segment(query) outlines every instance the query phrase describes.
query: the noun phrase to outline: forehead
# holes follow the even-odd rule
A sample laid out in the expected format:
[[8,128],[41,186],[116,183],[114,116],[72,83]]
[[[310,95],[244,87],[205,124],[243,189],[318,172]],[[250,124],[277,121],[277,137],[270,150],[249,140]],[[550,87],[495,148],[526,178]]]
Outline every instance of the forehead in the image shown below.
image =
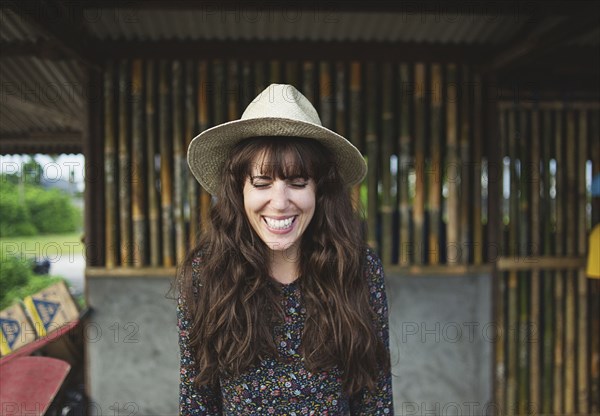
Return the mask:
[[262,149],[250,161],[247,171],[248,175],[253,176],[257,175],[283,178],[299,176],[306,177],[310,176],[309,168],[298,153],[291,149]]

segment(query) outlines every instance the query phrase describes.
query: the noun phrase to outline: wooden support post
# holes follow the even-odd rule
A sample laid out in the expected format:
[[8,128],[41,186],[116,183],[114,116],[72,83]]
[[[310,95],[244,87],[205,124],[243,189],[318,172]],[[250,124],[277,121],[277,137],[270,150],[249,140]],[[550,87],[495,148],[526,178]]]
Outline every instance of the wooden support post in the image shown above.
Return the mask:
[[160,160],[160,185],[161,207],[162,231],[161,239],[162,241],[162,265],[166,267],[171,267],[175,265],[173,245],[173,221],[172,208],[173,182],[172,151],[171,140],[172,142],[170,88],[170,72],[168,66],[168,61],[160,61],[159,72],[159,138]]
[[129,73],[130,63],[125,60],[119,63],[118,135],[118,149],[119,173],[118,190],[119,194],[120,234],[120,254],[121,266],[128,266],[132,264],[133,257],[132,253],[133,249],[131,219],[131,194],[132,178],[131,155],[131,146],[129,134],[130,114],[130,80]]
[[[529,110],[517,110],[518,131],[515,132],[517,141],[515,160],[519,160],[519,168],[515,172],[518,176],[518,185],[517,192],[510,197],[518,201],[517,244],[517,254],[523,259],[530,255],[530,208],[529,204],[531,184],[529,170],[531,165],[530,160],[530,132],[528,123]],[[528,374],[530,367],[528,358],[531,339],[531,325],[528,314],[529,302],[528,289],[529,271],[520,271],[518,275],[518,341],[517,347],[518,359],[518,366],[517,387],[518,391],[517,408],[518,414],[525,414],[529,411],[528,407],[530,402],[529,379]]]
[[[209,128],[210,122],[210,117],[209,113],[210,101],[208,94],[208,86],[210,82],[209,76],[208,65],[208,61],[200,61],[198,69],[198,83],[200,87],[198,91],[198,115],[199,131],[201,132]],[[211,205],[211,196],[204,188],[200,187],[200,231],[202,232],[206,231],[210,220],[209,214]]]
[[332,103],[334,94],[331,72],[331,65],[327,62],[320,62],[319,67],[319,94],[320,98],[319,103],[320,108],[319,113],[323,126],[331,129],[334,125],[334,111],[332,107]]
[[[88,92],[86,107],[86,122],[84,127],[83,152],[85,158],[84,223],[84,236],[86,267],[100,266],[105,264],[106,241],[105,237],[106,227],[105,185],[104,164],[104,121],[102,117],[104,103],[102,99],[104,78],[101,72],[93,69],[88,69],[86,80]],[[104,76],[110,76],[110,66]]]
[[431,265],[436,265],[440,263],[441,249],[440,235],[442,231],[441,205],[442,191],[442,174],[443,170],[440,144],[442,139],[441,132],[442,115],[441,111],[442,101],[442,79],[441,68],[439,64],[435,64],[431,66],[431,78],[429,90],[432,91],[430,113],[430,139],[431,159],[427,170],[428,186],[429,223],[428,232],[428,254],[427,263]]
[[[362,113],[362,109],[361,105],[362,101],[361,96],[361,64],[358,62],[353,62],[350,64],[350,68],[349,113],[349,135],[347,138],[360,150],[361,146],[360,145],[362,134],[361,127]],[[355,207],[359,210],[360,214],[364,217],[364,211],[365,207],[361,205],[360,196],[360,192],[361,184],[356,184],[352,190],[352,199]]]
[[104,138],[105,145],[104,149],[105,171],[105,220],[106,226],[105,230],[106,240],[106,268],[115,268],[118,264],[118,236],[117,203],[118,203],[116,178],[117,172],[116,154],[117,146],[117,138],[115,132],[115,114],[116,102],[115,97],[114,64],[108,61],[104,75]]
[[[531,270],[530,295],[530,329],[529,334],[530,340],[528,344],[530,349],[529,354],[530,369],[529,374],[529,396],[530,408],[535,409],[536,413],[541,413],[541,381],[543,373],[541,370],[542,332],[540,316],[541,309],[540,288],[540,270]],[[540,207],[540,122],[538,109],[534,109],[531,113],[531,138],[530,142],[531,150],[531,156],[529,166],[524,171],[530,186],[530,213],[529,217],[531,228],[530,242],[531,250],[528,254],[534,258],[542,254],[540,237],[541,233],[540,223],[542,218]]]
[[[556,307],[554,300],[554,282],[557,271],[544,271],[542,276],[543,292],[543,319],[544,323],[543,332],[543,352],[541,398],[541,413],[549,415],[552,411],[552,403],[553,391],[552,387],[553,373],[553,349],[555,332],[554,323],[554,311]],[[552,127],[552,114],[550,110],[543,110],[542,142],[543,154],[542,160],[543,184],[543,202],[539,203],[543,214],[543,224],[542,228],[543,234],[543,243],[542,254],[547,255],[555,255],[552,242],[551,233],[554,226],[553,211],[554,199],[550,193],[551,186],[550,161],[552,157],[554,146]]]
[[472,170],[471,149],[472,145],[471,136],[471,127],[470,122],[473,95],[471,90],[472,86],[470,68],[466,65],[462,65],[459,91],[460,117],[459,162],[459,168],[457,169],[459,185],[459,196],[458,194],[460,223],[458,246],[458,262],[462,264],[468,264],[472,262],[473,256],[472,223],[473,211],[473,207],[477,200],[472,193]]
[[146,183],[146,178],[144,166],[144,161],[146,157],[144,146],[143,133],[143,111],[142,92],[144,84],[143,75],[143,64],[141,60],[137,59],[132,62],[132,110],[131,114],[132,120],[132,174],[131,178],[132,192],[132,217],[133,239],[133,266],[138,267],[147,266],[147,260],[146,205],[144,187]]
[[157,99],[156,88],[157,75],[156,64],[154,61],[148,61],[146,64],[146,154],[147,163],[146,176],[146,181],[148,200],[149,265],[153,267],[157,267],[162,263],[160,245],[161,241],[160,226],[160,221],[159,194],[157,186],[158,179],[156,162],[157,156],[158,122],[156,108]]
[[[508,329],[513,328],[513,334],[508,339],[507,357],[508,359],[507,370],[507,386],[505,410],[506,414],[511,416],[518,412],[518,391],[519,337],[514,332],[519,322],[518,311],[518,276],[516,271],[510,271],[508,275],[508,317],[505,329],[505,333],[509,333]],[[508,242],[508,250],[511,255],[516,256],[520,254],[518,251],[518,180],[516,164],[516,160],[518,156],[516,149],[516,110],[510,110],[508,116],[508,155],[510,159],[510,196]]]
[[457,141],[458,137],[457,124],[458,119],[457,100],[459,92],[456,75],[456,67],[453,63],[447,66],[446,99],[446,155],[445,172],[446,174],[445,181],[448,191],[447,203],[446,248],[446,258],[449,265],[457,264],[459,259],[459,246],[460,242],[459,237],[460,216],[459,209],[459,173],[460,161],[458,157]]
[[[562,271],[558,271],[555,277],[554,294],[555,314],[554,318],[555,326],[554,348],[553,401],[553,412],[561,415],[564,411],[564,380],[563,376],[564,368],[564,335],[565,327],[564,304],[565,273]],[[563,137],[563,112],[559,110],[555,112],[555,139],[556,179],[556,222],[555,245],[556,255],[565,255],[564,242],[564,235],[566,226],[565,221],[565,213],[566,189],[565,177],[566,167],[564,156],[565,141]]]
[[[195,90],[201,88],[196,82],[196,62],[191,60],[185,61],[185,86],[184,91],[185,95],[184,100],[185,104],[184,108],[185,116],[184,143],[184,148],[186,153],[192,139],[198,134],[197,107],[194,94]],[[186,199],[188,207],[185,218],[188,225],[187,241],[188,247],[195,247],[198,243],[200,219],[199,221],[199,184],[188,169],[187,164],[184,167],[184,173],[187,182]]]
[[383,79],[381,92],[382,96],[383,106],[381,114],[382,136],[381,159],[382,194],[381,205],[379,210],[381,215],[380,224],[381,224],[382,246],[380,251],[384,265],[392,264],[393,226],[393,209],[391,191],[392,183],[390,163],[390,159],[393,153],[393,124],[394,120],[393,115],[392,88],[390,88],[393,84],[392,64],[386,62],[383,66]]
[[[575,396],[576,370],[576,313],[576,274],[574,270],[568,270],[565,291],[565,318],[566,322],[565,349],[565,378],[564,391],[565,405],[564,412],[571,415],[576,411]],[[567,146],[566,152],[567,190],[566,196],[567,218],[576,218],[577,212],[576,208],[577,172],[576,148],[577,144],[575,115],[573,110],[567,110],[566,118]],[[576,221],[570,220],[570,224],[566,229],[566,255],[571,256],[576,254],[577,232]]]
[[[484,238],[482,221],[483,217],[483,213],[482,206],[483,202],[482,177],[482,168],[483,156],[482,145],[484,138],[482,121],[483,117],[482,110],[483,106],[482,89],[483,88],[480,74],[476,72],[474,75],[473,90],[473,139],[472,143],[473,149],[473,169],[470,171],[473,176],[473,213],[472,217],[473,235],[473,264],[478,265],[483,263]],[[488,160],[488,190],[489,188],[489,169],[490,165]],[[487,220],[489,225],[489,214]]]
[[377,220],[378,186],[377,175],[378,156],[377,115],[377,90],[375,87],[377,84],[377,68],[375,63],[371,62],[367,64],[367,84],[370,88],[366,91],[367,103],[366,140],[367,144],[367,159],[368,163],[367,184],[368,197],[367,200],[367,243],[377,251],[379,250],[377,238]]
[[399,156],[398,185],[400,222],[399,239],[400,240],[398,257],[400,266],[408,266],[412,261],[412,244],[410,236],[411,214],[411,206],[409,196],[409,168],[412,163],[411,150],[411,126],[412,120],[410,111],[412,103],[412,97],[407,90],[409,85],[412,85],[409,68],[407,64],[401,64],[399,68],[399,94],[400,99],[399,142]]
[[[588,305],[588,283],[585,269],[578,269],[576,281],[577,290],[576,294],[577,312],[576,318],[577,324],[577,359],[576,368],[577,376],[576,409],[579,414],[588,414],[589,410],[588,402],[589,398],[588,359],[588,330],[589,326]],[[578,114],[578,135],[573,141],[578,147],[576,162],[577,184],[576,188],[577,192],[577,228],[577,255],[584,257],[587,253],[587,222],[586,205],[587,201],[586,194],[586,172],[588,129],[587,110],[580,110]]]
[[425,128],[425,111],[426,105],[425,90],[427,87],[425,69],[425,64],[421,63],[416,63],[414,70],[414,77],[415,91],[414,98],[415,140],[415,158],[414,162],[415,166],[415,193],[413,205],[414,232],[413,239],[415,256],[414,263],[418,265],[425,264],[426,260],[425,253],[426,249],[424,232],[425,233],[425,150],[426,135]]
[[172,156],[173,170],[173,218],[175,233],[175,260],[176,264],[183,260],[185,256],[187,248],[185,232],[184,211],[184,191],[187,187],[186,182],[186,167],[183,132],[184,130],[184,116],[182,108],[182,86],[183,70],[181,61],[176,60],[171,63],[171,81],[172,123],[172,146],[173,152]]

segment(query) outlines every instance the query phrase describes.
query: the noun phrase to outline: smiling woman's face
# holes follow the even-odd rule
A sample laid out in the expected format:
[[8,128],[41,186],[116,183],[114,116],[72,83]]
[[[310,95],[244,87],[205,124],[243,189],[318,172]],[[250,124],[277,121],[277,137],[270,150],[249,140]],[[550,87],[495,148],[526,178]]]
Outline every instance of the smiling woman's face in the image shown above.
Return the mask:
[[246,179],[243,189],[244,206],[246,215],[251,226],[265,244],[273,251],[290,250],[288,249],[298,250],[302,236],[314,216],[316,197],[316,184],[311,178],[295,177],[273,177],[262,171],[264,155],[259,155],[252,165],[250,176]]

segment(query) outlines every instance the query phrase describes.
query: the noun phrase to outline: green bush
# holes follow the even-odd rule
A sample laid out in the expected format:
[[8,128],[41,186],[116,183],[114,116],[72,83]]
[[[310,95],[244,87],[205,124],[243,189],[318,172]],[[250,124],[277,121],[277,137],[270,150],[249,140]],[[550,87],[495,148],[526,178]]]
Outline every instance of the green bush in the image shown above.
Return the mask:
[[29,186],[25,197],[27,205],[31,215],[31,219],[33,224],[38,231],[43,234],[48,234],[53,233],[57,234],[75,231],[80,227],[81,217],[77,208],[73,206],[70,199],[67,195],[56,189],[49,190],[34,186]]
[[46,276],[36,275],[31,271],[31,263],[24,258],[19,257],[0,252],[0,310],[1,310],[26,297],[42,290],[64,279],[63,278]]
[[31,215],[23,199],[19,196],[17,187],[11,184],[3,183],[0,189],[0,211],[2,214],[0,217],[0,236],[6,237],[11,236],[28,236],[37,234],[37,230],[31,220]]
[[4,176],[0,178],[0,219],[0,237],[24,236],[53,233],[58,234],[76,231],[80,228],[82,219],[80,210],[72,204],[70,197],[57,189],[47,189],[35,184],[15,185]]
[[0,296],[4,297],[7,292],[16,287],[19,287],[25,285],[32,274],[30,263],[25,259],[3,253],[5,252],[0,252]]

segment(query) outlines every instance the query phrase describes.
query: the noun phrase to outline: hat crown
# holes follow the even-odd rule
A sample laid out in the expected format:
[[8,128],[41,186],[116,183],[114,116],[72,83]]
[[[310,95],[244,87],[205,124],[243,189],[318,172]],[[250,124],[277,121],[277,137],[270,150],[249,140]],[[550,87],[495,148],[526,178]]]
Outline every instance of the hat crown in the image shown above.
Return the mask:
[[264,90],[248,105],[241,118],[242,120],[266,118],[281,118],[306,122],[322,126],[322,123],[316,110],[307,98],[292,85],[278,84],[272,84]]

